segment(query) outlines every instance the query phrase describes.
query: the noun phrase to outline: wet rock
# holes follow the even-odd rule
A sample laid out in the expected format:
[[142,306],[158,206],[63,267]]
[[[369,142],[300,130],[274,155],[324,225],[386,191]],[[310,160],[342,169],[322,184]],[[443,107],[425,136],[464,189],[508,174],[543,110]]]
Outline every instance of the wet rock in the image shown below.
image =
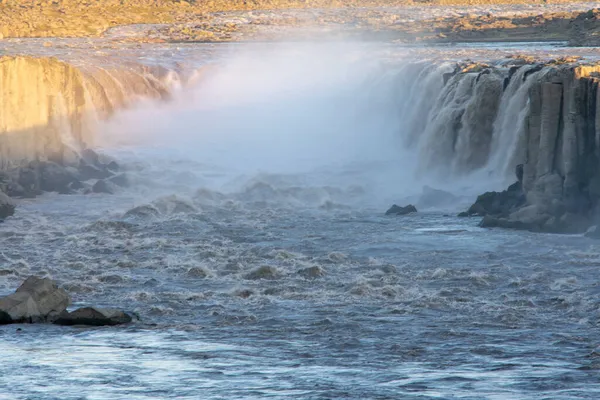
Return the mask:
[[12,199],[4,193],[0,191],[0,221],[1,221],[8,217],[13,215],[15,210],[16,206]]
[[94,150],[90,149],[84,149],[81,153],[80,155],[82,160],[85,164],[93,166],[97,166],[101,165],[100,158],[98,154]]
[[52,192],[58,192],[62,194],[71,193],[70,185],[74,182],[78,181],[77,175],[69,169],[63,166],[53,162],[40,163],[40,187],[43,191]]
[[584,235],[586,237],[594,239],[600,239],[600,228],[598,225],[594,225],[587,230]]
[[58,325],[69,326],[77,325],[98,326],[111,326],[129,323],[132,322],[132,316],[121,310],[117,309],[111,309],[91,307],[84,307],[69,313],[67,312],[62,313],[54,323]]
[[157,208],[152,205],[141,205],[143,206],[138,206],[126,212],[124,216],[126,218],[155,218],[160,216],[160,212]]
[[83,180],[94,179],[105,179],[110,177],[114,175],[111,171],[104,167],[100,167],[93,165],[82,163],[79,168],[81,175]]
[[385,215],[404,215],[412,213],[416,213],[417,211],[416,207],[413,205],[408,205],[404,207],[399,206],[394,204],[391,208],[386,211]]
[[319,278],[325,275],[324,271],[321,267],[317,266],[312,266],[314,267],[305,268],[298,271],[297,272],[299,275],[307,279],[314,279]]
[[92,190],[93,193],[101,193],[114,194],[118,190],[116,185],[113,183],[109,181],[105,180],[99,180],[93,185]]
[[255,269],[244,276],[245,279],[253,280],[266,279],[276,279],[279,277],[279,273],[275,267],[269,266],[262,266]]
[[35,197],[35,195],[41,194],[40,183],[40,178],[39,169],[37,163],[31,163],[26,167],[20,168],[18,172],[17,182],[23,189],[24,193],[24,197]]
[[18,288],[14,294],[0,298],[0,319],[6,323],[16,323],[51,322],[57,318],[60,313],[64,312],[70,303],[70,299],[68,295],[64,290],[59,288],[55,282],[48,278],[42,278],[31,276]]
[[423,186],[422,193],[418,200],[417,204],[421,207],[437,207],[454,203],[458,200],[458,197],[451,193],[446,191],[432,188],[428,186]]
[[132,179],[130,175],[126,173],[120,173],[120,174],[113,176],[110,178],[108,180],[118,186],[123,187],[127,187],[131,185]]
[[190,213],[195,213],[199,211],[191,202],[174,195],[161,198],[153,202],[153,204],[161,213],[169,215],[169,214]]
[[114,161],[110,161],[106,166],[107,169],[115,173],[120,171],[120,167],[118,163]]
[[487,216],[506,217],[526,203],[526,199],[520,183],[516,182],[506,190],[501,192],[487,192],[479,196],[478,197],[473,205],[467,210],[466,214],[469,216],[477,215],[478,216]]

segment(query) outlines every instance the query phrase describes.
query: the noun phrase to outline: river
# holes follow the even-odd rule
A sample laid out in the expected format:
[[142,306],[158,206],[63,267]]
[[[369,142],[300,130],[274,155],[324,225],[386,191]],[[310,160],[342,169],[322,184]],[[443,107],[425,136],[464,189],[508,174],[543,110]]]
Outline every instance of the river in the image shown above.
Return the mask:
[[[190,91],[181,91],[171,103],[142,102],[136,108],[122,112],[105,125],[99,151],[117,159],[133,183],[114,195],[47,195],[20,202],[17,214],[0,225],[0,293],[10,293],[27,275],[51,276],[71,293],[75,306],[91,304],[123,308],[135,312],[140,320],[125,327],[87,328],[27,325],[0,326],[0,399],[215,399],[248,398],[361,399],[596,399],[600,396],[598,332],[600,297],[600,244],[580,235],[556,235],[478,228],[478,218],[455,218],[489,182],[474,175],[448,180],[419,172],[417,154],[403,148],[398,133],[404,122],[395,116],[398,97],[378,74],[371,76],[373,64],[351,63],[334,52],[319,52],[319,57],[281,56],[231,62],[218,76]],[[453,201],[419,206],[419,195],[425,183],[454,193]],[[392,202],[417,202],[421,212],[397,218],[383,215]]]

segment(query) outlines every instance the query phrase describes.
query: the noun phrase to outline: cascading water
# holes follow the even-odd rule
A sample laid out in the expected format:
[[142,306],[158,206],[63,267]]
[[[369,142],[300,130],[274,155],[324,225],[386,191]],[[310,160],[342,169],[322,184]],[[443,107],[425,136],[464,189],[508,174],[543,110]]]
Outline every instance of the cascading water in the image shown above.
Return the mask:
[[[169,91],[169,101],[150,99],[128,102],[136,93],[162,97],[153,80],[83,68],[88,79],[78,106],[94,104],[89,120],[98,121],[97,142],[118,161],[130,186],[116,189],[114,194],[49,194],[20,201],[16,214],[0,224],[0,294],[10,293],[29,275],[50,276],[72,295],[74,307],[93,305],[123,308],[142,318],[129,326],[87,329],[39,325],[0,326],[0,392],[16,398],[54,399],[257,398],[290,399],[444,398],[597,399],[600,392],[597,374],[597,322],[600,318],[598,248],[585,237],[480,229],[477,218],[458,218],[446,212],[459,210],[460,199],[446,192],[442,203],[402,217],[382,215],[389,203],[420,192],[424,183],[456,192],[469,185],[475,194],[487,185],[498,189],[535,143],[530,122],[542,106],[529,101],[530,90],[544,74],[524,65],[515,71],[503,91],[509,68],[405,57],[379,62],[361,49],[298,45],[266,51],[251,47],[241,57],[219,58],[212,67],[181,79],[183,88]],[[178,82],[163,71],[150,74],[160,82]],[[527,138],[528,150],[524,155],[519,143]],[[74,105],[65,97],[63,111]]]

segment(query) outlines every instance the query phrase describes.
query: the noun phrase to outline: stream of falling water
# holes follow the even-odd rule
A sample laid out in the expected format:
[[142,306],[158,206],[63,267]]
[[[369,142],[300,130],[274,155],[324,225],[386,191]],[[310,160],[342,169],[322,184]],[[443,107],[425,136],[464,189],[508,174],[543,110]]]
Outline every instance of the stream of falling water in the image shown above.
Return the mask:
[[[71,293],[76,306],[92,304],[125,308],[140,314],[141,321],[123,328],[79,328],[32,325],[0,327],[0,399],[304,398],[309,399],[597,399],[600,395],[598,348],[600,246],[584,237],[480,229],[477,220],[454,217],[487,182],[476,181],[477,174],[438,180],[435,173],[418,178],[418,162],[432,137],[419,135],[441,112],[434,107],[450,64],[349,62],[347,53],[327,48],[272,52],[237,57],[191,90],[179,92],[171,103],[149,102],[114,116],[104,127],[102,151],[120,160],[133,184],[114,195],[48,195],[21,202],[18,213],[0,226],[0,293],[11,292],[28,274],[50,275]],[[513,114],[523,109],[523,90],[511,82],[504,94],[493,130],[513,130],[514,138],[489,142],[497,164],[513,151],[520,121]],[[382,215],[388,205],[414,200],[421,212],[395,219]],[[441,200],[419,197],[424,183],[452,191]]]

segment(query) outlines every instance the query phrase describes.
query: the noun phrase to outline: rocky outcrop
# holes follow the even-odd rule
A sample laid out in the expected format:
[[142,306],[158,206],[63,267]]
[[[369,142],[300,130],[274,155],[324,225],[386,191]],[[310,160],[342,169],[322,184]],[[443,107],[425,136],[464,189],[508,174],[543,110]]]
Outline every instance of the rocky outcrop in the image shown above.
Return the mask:
[[99,326],[111,326],[124,324],[132,322],[132,317],[128,314],[121,310],[115,309],[108,309],[92,307],[84,307],[69,313],[62,313],[54,323],[58,325],[71,326],[76,325]]
[[416,213],[417,211],[416,207],[413,205],[408,205],[404,207],[399,206],[395,204],[386,211],[385,215],[406,215],[412,213]]
[[66,291],[58,287],[57,283],[50,279],[31,276],[25,280],[23,284],[13,294],[0,298],[0,324],[25,323],[52,323],[60,325],[80,325],[97,326],[126,324],[132,321],[132,316],[122,310],[91,307],[80,308],[72,312],[66,311],[71,301]]
[[14,293],[0,299],[0,323],[17,323],[52,322],[57,319],[60,314],[65,311],[70,303],[70,299],[68,295],[64,290],[59,288],[55,282],[47,278],[40,278],[32,276],[28,278]]
[[[490,155],[487,162],[493,173],[501,173],[505,168],[518,166],[518,181],[503,192],[489,192],[481,195],[464,215],[474,215],[485,216],[481,226],[495,226],[549,232],[584,232],[592,225],[597,224],[600,217],[599,201],[600,197],[600,103],[599,98],[600,64],[585,65],[573,60],[557,61],[533,66],[527,65],[511,67],[508,77],[525,91],[513,88],[511,93],[505,94],[507,100],[519,101],[519,92],[527,100],[523,108],[508,113],[510,106],[508,101],[499,116],[506,121],[495,121]],[[510,132],[505,130],[507,126],[516,127],[516,131]],[[519,121],[517,125],[508,122],[510,118]],[[486,141],[488,133],[480,132]],[[504,88],[508,93],[511,83]],[[456,158],[465,158],[457,152]],[[454,79],[467,79],[457,75]]]
[[1,221],[8,217],[13,215],[16,207],[14,201],[4,193],[0,191],[0,221]]

